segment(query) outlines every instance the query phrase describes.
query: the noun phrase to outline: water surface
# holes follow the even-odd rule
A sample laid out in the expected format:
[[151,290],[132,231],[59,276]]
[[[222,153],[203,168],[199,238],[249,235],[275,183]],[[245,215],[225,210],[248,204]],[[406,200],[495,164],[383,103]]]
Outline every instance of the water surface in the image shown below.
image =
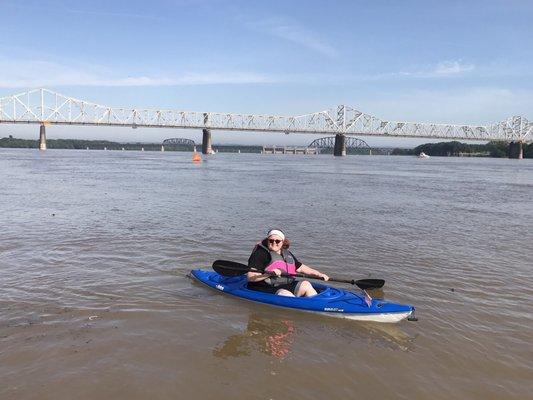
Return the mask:
[[[526,399],[533,393],[533,332],[532,225],[533,163],[529,160],[363,156],[344,157],[235,154],[218,154],[195,166],[189,153],[178,153],[0,149],[0,399],[174,399],[178,398],[277,399],[369,398],[392,399]],[[416,305],[419,322],[388,325],[345,321],[275,309],[227,297],[192,282],[186,275],[192,268],[208,268],[217,257],[245,262],[255,243],[273,226],[282,227],[291,239],[293,252],[305,263],[339,278],[383,277],[387,282],[383,293],[386,299]]]

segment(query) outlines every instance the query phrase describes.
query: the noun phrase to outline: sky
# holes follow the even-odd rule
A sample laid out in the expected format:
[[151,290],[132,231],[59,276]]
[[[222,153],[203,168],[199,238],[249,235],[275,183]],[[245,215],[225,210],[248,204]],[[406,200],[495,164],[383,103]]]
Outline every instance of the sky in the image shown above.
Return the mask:
[[[533,121],[533,0],[412,1],[408,0],[326,1],[260,1],[186,0],[116,1],[0,0],[0,97],[16,94],[31,88],[45,87],[65,95],[108,106],[199,111],[293,115],[307,114],[345,104],[385,120],[467,124],[490,124],[519,114]],[[48,126],[47,138],[73,138],[155,142],[171,137],[186,137],[201,142],[201,131]],[[221,132],[214,131],[213,143],[306,144],[319,136]],[[38,138],[38,125],[18,126],[1,124],[0,137]],[[407,146],[419,144],[421,140],[365,138],[373,146]]]

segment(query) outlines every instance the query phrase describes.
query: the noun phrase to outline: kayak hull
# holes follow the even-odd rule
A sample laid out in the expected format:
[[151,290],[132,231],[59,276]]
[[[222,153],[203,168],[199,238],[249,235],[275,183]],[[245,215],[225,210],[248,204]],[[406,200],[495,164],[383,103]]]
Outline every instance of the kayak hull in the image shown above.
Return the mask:
[[197,269],[190,272],[191,276],[200,282],[214,289],[239,298],[269,305],[302,311],[311,312],[330,317],[341,318],[359,321],[369,321],[387,323],[396,323],[410,316],[415,311],[413,306],[387,302],[380,300],[372,299],[371,304],[367,304],[363,296],[352,292],[318,283],[312,284],[319,293],[312,297],[288,297],[247,289],[246,275],[233,277],[224,277],[213,271]]

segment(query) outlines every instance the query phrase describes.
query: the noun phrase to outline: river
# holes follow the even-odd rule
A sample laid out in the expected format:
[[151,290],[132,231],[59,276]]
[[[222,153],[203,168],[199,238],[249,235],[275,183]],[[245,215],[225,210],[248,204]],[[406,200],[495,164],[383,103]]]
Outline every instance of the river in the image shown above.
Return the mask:
[[[533,205],[533,160],[383,156],[328,156],[216,154],[200,164],[191,163],[191,153],[0,149],[0,399],[11,399],[325,399],[526,399],[533,393]],[[304,263],[336,277],[357,279],[370,276],[387,280],[383,293],[388,300],[415,305],[419,321],[391,325],[348,321],[271,308],[227,297],[191,281],[187,273],[194,268],[208,268],[216,258],[246,262],[252,248],[272,226],[284,229],[296,256]]]

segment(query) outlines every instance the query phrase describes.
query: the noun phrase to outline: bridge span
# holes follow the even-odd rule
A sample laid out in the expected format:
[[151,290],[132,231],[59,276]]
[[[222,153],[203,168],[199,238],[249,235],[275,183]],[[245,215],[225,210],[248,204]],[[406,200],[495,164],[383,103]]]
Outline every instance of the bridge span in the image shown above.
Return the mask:
[[371,154],[371,149],[367,142],[363,140],[353,137],[335,136],[325,137],[316,139],[309,144],[307,148],[315,148],[320,149],[333,148],[334,154],[339,153],[344,156],[347,148],[362,149],[368,150],[369,154]]
[[203,129],[202,153],[207,154],[211,151],[211,130],[324,134],[334,134],[336,139],[334,155],[344,155],[346,135],[440,139],[450,140],[503,141],[510,142],[519,159],[523,143],[533,141],[533,123],[520,116],[513,116],[503,121],[488,125],[461,125],[390,121],[381,119],[341,104],[335,108],[298,116],[283,116],[256,114],[243,114],[166,110],[157,110],[138,108],[109,107],[65,96],[47,89],[42,88],[28,91],[14,95],[0,98],[0,123],[25,124],[40,124],[40,149],[46,149],[46,125],[118,126],[136,128],[140,127],[159,128]]

